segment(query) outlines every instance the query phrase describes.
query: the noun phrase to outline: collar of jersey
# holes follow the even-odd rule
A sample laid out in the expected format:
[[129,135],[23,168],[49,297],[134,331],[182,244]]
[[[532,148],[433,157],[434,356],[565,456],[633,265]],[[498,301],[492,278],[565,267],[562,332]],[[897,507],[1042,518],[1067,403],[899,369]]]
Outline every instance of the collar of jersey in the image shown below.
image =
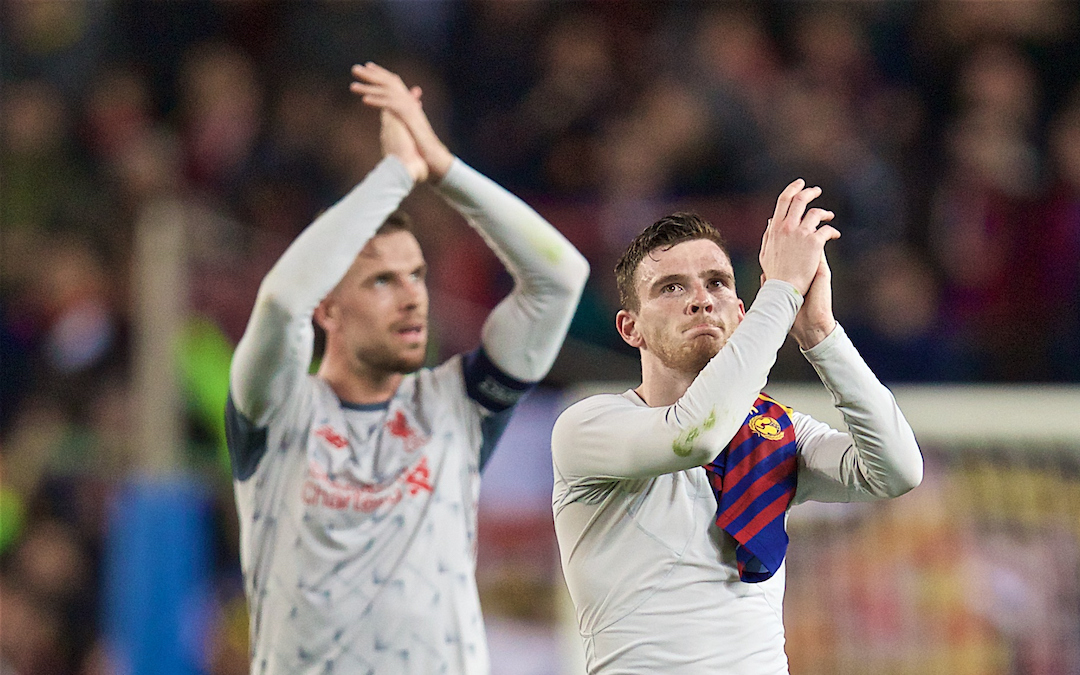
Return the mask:
[[392,399],[382,402],[366,404],[356,403],[352,403],[338,399],[342,407],[349,410],[364,411],[370,411],[387,410]]

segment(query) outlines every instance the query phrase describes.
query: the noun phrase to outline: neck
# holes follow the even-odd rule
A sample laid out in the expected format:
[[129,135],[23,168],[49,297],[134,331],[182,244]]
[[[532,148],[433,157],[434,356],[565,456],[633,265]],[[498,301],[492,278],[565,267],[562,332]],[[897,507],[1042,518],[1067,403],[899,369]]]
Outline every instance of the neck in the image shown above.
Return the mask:
[[672,369],[664,365],[654,358],[649,358],[643,351],[642,356],[642,384],[635,390],[650,408],[671,405],[683,396],[696,377],[698,373],[684,372]]
[[355,404],[365,404],[382,403],[392,398],[400,385],[404,375],[399,372],[376,371],[361,364],[354,368],[343,367],[337,360],[325,359],[319,368],[318,376],[328,383],[337,396],[342,401]]

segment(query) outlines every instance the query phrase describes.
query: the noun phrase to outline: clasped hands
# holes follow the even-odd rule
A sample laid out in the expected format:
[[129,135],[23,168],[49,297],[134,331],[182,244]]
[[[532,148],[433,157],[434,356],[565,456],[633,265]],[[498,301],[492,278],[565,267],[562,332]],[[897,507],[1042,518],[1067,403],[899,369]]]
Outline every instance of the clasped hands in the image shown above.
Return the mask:
[[787,280],[805,298],[790,333],[804,351],[818,344],[835,329],[836,323],[832,309],[831,272],[824,251],[825,242],[839,237],[841,233],[829,224],[835,214],[831,211],[815,207],[808,209],[809,203],[822,194],[821,187],[806,187],[804,179],[796,179],[785,188],[778,197],[773,216],[769,220],[763,236],[759,259],[762,270],[762,282],[771,279]]

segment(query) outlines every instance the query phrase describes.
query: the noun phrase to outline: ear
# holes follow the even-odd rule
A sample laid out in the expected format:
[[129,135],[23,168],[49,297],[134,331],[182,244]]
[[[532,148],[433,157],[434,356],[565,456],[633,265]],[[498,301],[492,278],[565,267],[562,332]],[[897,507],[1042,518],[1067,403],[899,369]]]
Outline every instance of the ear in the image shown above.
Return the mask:
[[636,318],[633,313],[626,310],[619,310],[615,319],[617,330],[624,341],[629,345],[636,348],[640,348],[644,346],[644,338],[638,333],[636,325]]
[[739,316],[740,322],[744,318],[745,314],[745,309],[743,301],[740,299],[738,304],[739,312]]
[[335,323],[336,309],[330,295],[326,296],[315,309],[314,314],[314,318],[319,327],[325,331],[330,332],[331,326]]

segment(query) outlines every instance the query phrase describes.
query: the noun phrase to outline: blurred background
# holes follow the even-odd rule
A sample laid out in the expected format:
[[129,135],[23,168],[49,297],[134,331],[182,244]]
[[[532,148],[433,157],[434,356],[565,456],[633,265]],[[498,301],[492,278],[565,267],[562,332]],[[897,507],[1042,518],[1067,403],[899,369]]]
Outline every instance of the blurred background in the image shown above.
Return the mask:
[[[149,673],[246,674],[248,627],[222,418],[230,359],[264,274],[293,238],[380,159],[377,116],[348,94],[349,65],[373,59],[422,87],[427,113],[452,151],[535,206],[589,258],[594,273],[549,379],[524,401],[484,479],[478,570],[495,674],[580,674],[580,649],[562,584],[550,512],[550,427],[559,411],[585,393],[636,385],[637,358],[614,331],[614,261],[640,229],[673,210],[698,210],[729,239],[741,297],[750,304],[758,287],[757,247],[777,193],[796,176],[820,187],[844,237],[830,245],[838,319],[911,417],[929,463],[923,487],[891,503],[855,506],[805,505],[792,514],[786,618],[792,673],[1080,674],[1080,22],[1080,4],[1036,0],[807,2],[513,1],[5,0],[0,8],[0,668],[3,675]],[[482,241],[429,190],[419,189],[407,200],[431,269],[433,363],[476,345],[482,320],[511,284]],[[185,476],[174,503],[189,514],[178,550],[151,551],[137,539],[144,476]],[[789,341],[769,383],[804,410],[828,410],[812,370]]]

